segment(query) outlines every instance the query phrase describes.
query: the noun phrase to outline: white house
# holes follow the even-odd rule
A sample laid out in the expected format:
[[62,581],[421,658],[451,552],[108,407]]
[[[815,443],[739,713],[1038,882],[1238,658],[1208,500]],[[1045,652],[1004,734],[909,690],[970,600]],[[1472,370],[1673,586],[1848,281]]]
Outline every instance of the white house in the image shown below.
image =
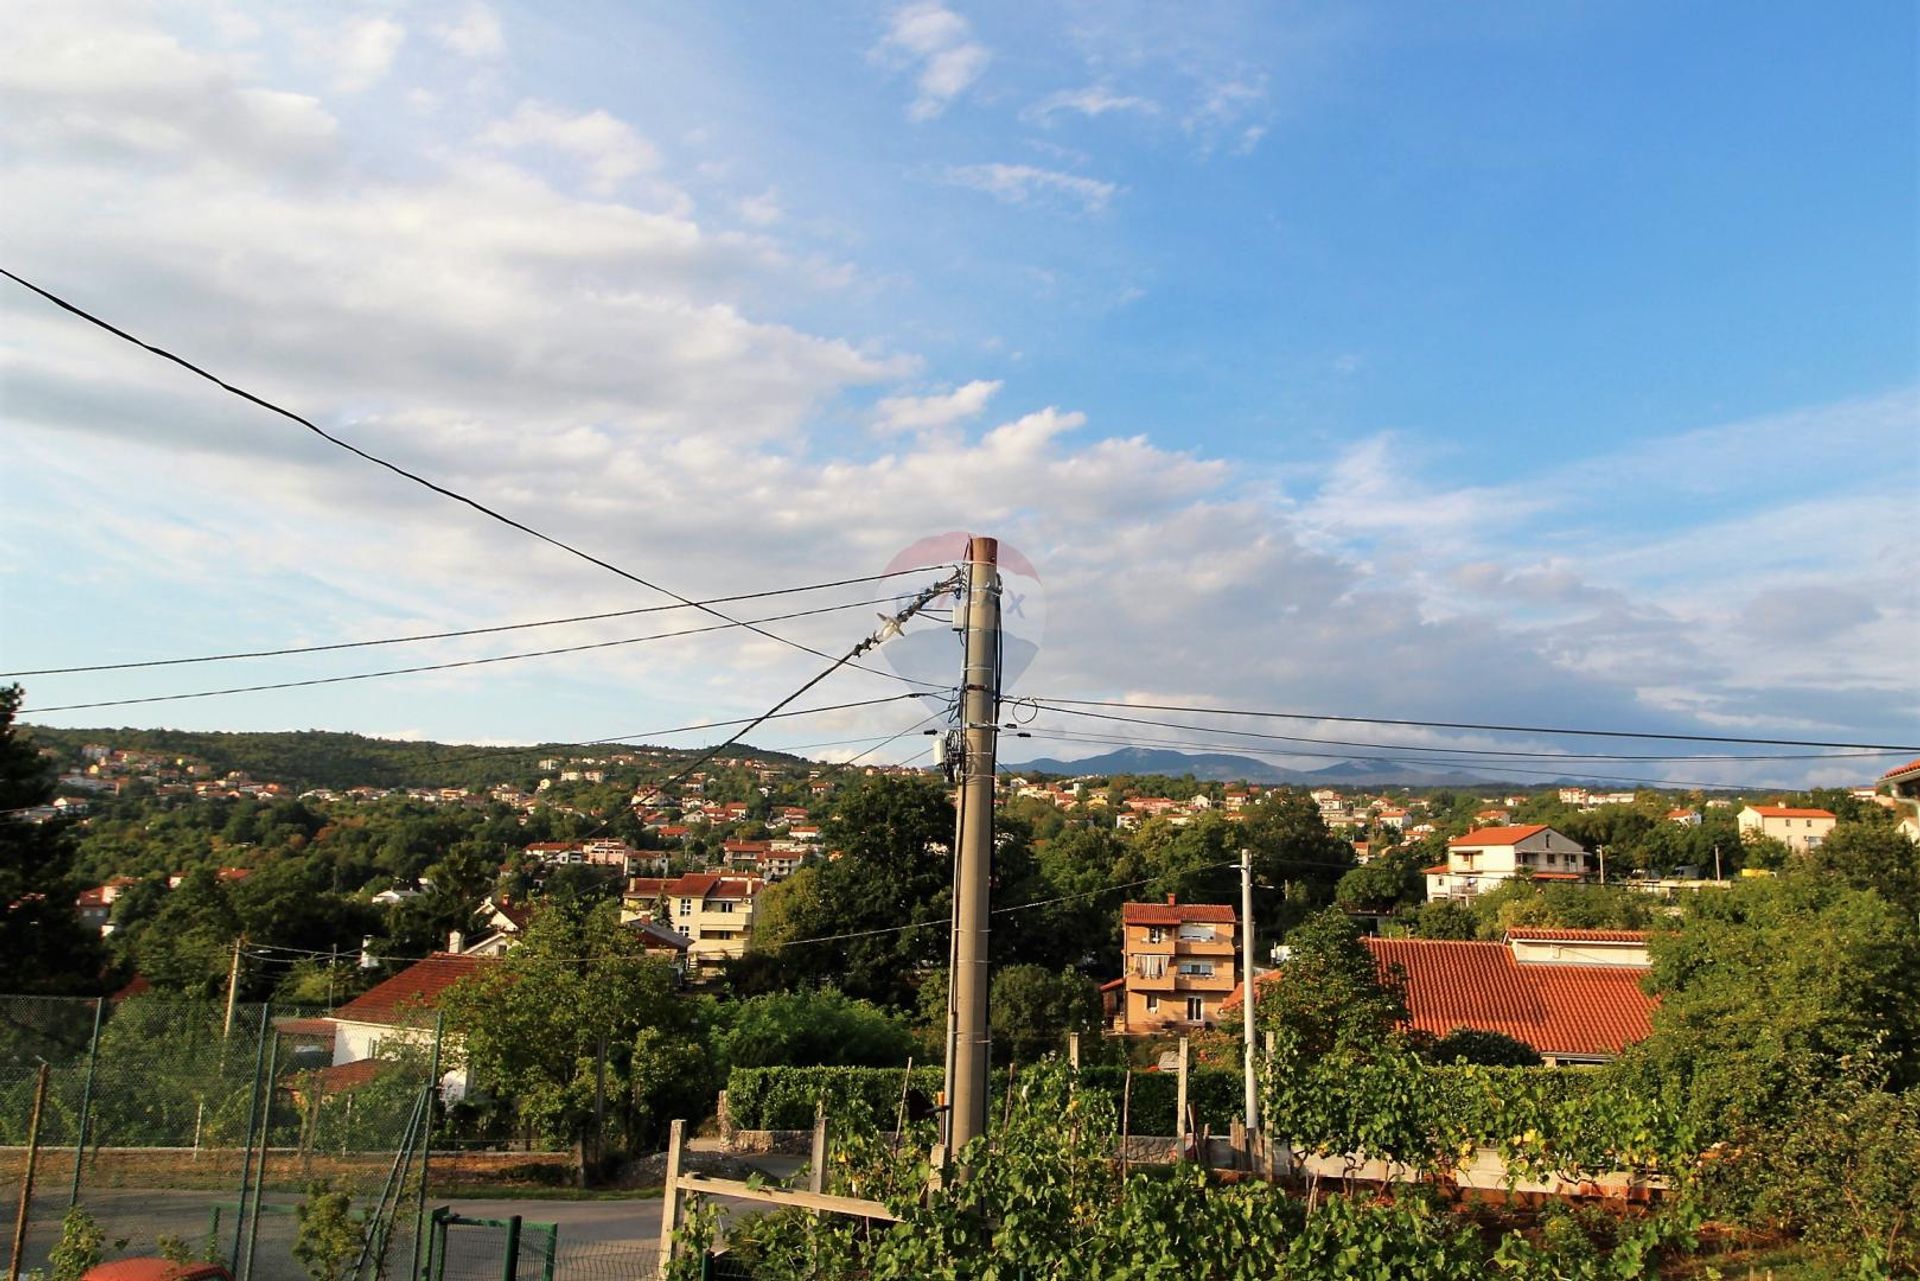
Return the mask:
[[1525,874],[1542,881],[1578,882],[1585,879],[1588,855],[1584,848],[1571,838],[1544,824],[1477,829],[1449,841],[1447,862],[1424,869],[1429,900],[1470,899],[1508,879]]
[[1737,815],[1737,825],[1743,839],[1754,836],[1764,836],[1781,841],[1795,852],[1805,852],[1819,846],[1832,830],[1837,820],[1835,814],[1822,809],[1749,805]]
[[1911,840],[1920,842],[1920,758],[1886,771],[1879,782],[1889,789],[1896,808],[1898,829]]
[[[434,953],[332,1011],[324,1020],[334,1027],[332,1064],[335,1069],[380,1060],[382,1048],[392,1049],[397,1045],[430,1046],[434,1040],[439,1005],[448,988],[495,962],[484,956]],[[465,1096],[469,1077],[463,1064],[442,1073],[442,1096],[449,1104]],[[444,1056],[458,1063],[459,1055]],[[348,1080],[353,1074],[338,1074]]]

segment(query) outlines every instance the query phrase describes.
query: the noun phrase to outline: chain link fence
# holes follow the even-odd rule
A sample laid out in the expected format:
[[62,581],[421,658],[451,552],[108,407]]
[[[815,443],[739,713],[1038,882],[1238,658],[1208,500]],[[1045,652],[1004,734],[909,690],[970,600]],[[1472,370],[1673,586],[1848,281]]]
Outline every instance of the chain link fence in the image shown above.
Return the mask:
[[336,1047],[342,1028],[302,1010],[256,1005],[222,1006],[137,995],[120,1001],[0,997],[0,1197],[11,1210],[31,1179],[24,1247],[17,1262],[22,1273],[46,1267],[70,1207],[84,1210],[100,1228],[105,1258],[166,1253],[225,1262],[239,1281],[305,1281],[309,1269],[294,1256],[301,1202],[315,1183],[352,1197],[351,1228],[368,1242],[349,1262],[361,1278],[407,1277],[425,1243],[422,1221],[429,1087],[438,1061],[438,1032],[431,1015],[385,1027],[370,1043]]

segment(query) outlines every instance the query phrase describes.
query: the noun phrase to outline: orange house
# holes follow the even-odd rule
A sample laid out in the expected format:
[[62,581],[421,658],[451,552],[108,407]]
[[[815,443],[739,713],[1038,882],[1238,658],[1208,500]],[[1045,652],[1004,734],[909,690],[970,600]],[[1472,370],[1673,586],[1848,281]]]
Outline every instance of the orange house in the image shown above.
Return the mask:
[[1181,1033],[1215,1025],[1223,1000],[1238,982],[1238,920],[1232,906],[1208,904],[1180,904],[1170,895],[1165,903],[1127,903],[1122,908],[1124,963],[1123,987],[1114,1012],[1114,1030],[1128,1034]]

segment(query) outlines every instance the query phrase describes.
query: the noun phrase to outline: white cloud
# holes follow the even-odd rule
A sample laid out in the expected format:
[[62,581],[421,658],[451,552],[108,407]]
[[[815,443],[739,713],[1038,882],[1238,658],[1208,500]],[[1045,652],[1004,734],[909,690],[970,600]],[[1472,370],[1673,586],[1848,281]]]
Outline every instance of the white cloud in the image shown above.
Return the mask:
[[1057,91],[1038,102],[1026,113],[1028,118],[1043,122],[1062,112],[1072,112],[1089,117],[1097,117],[1115,112],[1128,112],[1151,116],[1160,112],[1159,103],[1141,96],[1117,94],[1105,86],[1093,85],[1078,89]]
[[[773,308],[816,270],[768,230],[745,236],[639,200],[673,175],[625,122],[527,103],[477,140],[384,138],[377,164],[342,144],[322,103],[284,89],[246,55],[193,51],[136,23],[74,25],[62,9],[22,25],[20,44],[45,56],[0,63],[6,137],[0,229],[14,262],[355,440],[678,590],[721,593],[872,571],[921,536],[957,528],[995,532],[1037,560],[1049,599],[1046,645],[1018,692],[1227,697],[1244,706],[1455,719],[1468,701],[1477,717],[1682,727],[1716,723],[1909,724],[1916,608],[1910,568],[1912,393],[1702,432],[1493,483],[1453,483],[1415,435],[1371,438],[1328,460],[1285,500],[1259,464],[1169,447],[1040,398],[1009,406],[997,381],[946,382],[883,343],[791,322]],[[373,470],[16,292],[0,293],[12,498],[0,518],[3,647],[24,665],[42,649],[201,652],[247,638],[369,636],[653,603],[628,584]],[[217,726],[415,726],[434,737],[580,738],[758,711],[818,665],[759,637],[710,636],[305,694],[157,705],[128,719]],[[1007,200],[1104,207],[1116,188],[1069,172],[982,165],[953,178]],[[799,641],[839,649],[872,620],[865,604],[845,614],[778,625]],[[557,186],[519,147],[554,147],[586,166],[598,199]],[[894,731],[924,713],[906,706],[846,715],[844,733]],[[1636,535],[1592,517],[1592,504],[1658,506]],[[98,684],[108,696],[183,688],[160,673]],[[892,688],[852,671],[836,677],[851,699]],[[588,641],[650,631],[612,622],[568,633]],[[462,658],[513,649],[476,638],[436,652]],[[44,624],[57,618],[140,618],[137,628]],[[609,689],[636,710],[608,721]],[[327,182],[288,182],[324,163]],[[796,728],[787,741],[841,736]]]
[[572,156],[587,168],[592,190],[607,194],[626,179],[655,169],[659,162],[658,150],[625,122],[602,110],[575,115],[536,100],[522,101],[511,117],[491,123],[480,135],[480,141],[501,148],[544,147]]
[[467,7],[457,19],[436,27],[433,33],[445,46],[466,57],[476,59],[490,59],[500,56],[505,50],[505,42],[499,18],[487,4],[475,3]]
[[875,430],[884,434],[933,430],[948,427],[979,415],[1002,386],[1001,381],[973,380],[947,393],[922,396],[898,396],[883,398],[878,402]]
[[313,96],[243,83],[234,62],[184,47],[173,35],[115,19],[112,9],[78,3],[48,8],[11,28],[12,53],[0,62],[0,138],[30,153],[119,158],[175,157],[207,164],[292,170],[326,154],[337,132],[337,120]]
[[406,37],[406,28],[390,18],[368,16],[352,19],[335,28],[310,29],[304,33],[303,42],[310,56],[331,67],[333,87],[340,92],[357,93],[372,87],[387,75]]
[[893,10],[887,32],[873,53],[882,61],[917,66],[916,87],[919,92],[907,111],[910,119],[920,123],[938,116],[983,73],[992,57],[987,47],[973,39],[968,21],[936,0],[919,0]]
[[770,190],[739,201],[738,206],[741,218],[750,225],[758,227],[770,227],[784,220],[784,212],[776,191]]
[[947,167],[942,177],[947,183],[986,193],[1007,204],[1025,204],[1046,197],[1066,200],[1077,204],[1088,213],[1103,211],[1119,189],[1114,183],[1023,164],[987,163]]

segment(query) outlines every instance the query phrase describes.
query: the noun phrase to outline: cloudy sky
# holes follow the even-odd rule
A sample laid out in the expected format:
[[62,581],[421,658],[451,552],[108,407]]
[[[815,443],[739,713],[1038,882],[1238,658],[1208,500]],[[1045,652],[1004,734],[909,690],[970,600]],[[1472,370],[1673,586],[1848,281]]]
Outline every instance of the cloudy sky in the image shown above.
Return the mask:
[[[375,451],[684,595],[726,595],[878,572],[917,539],[960,529],[999,535],[1037,567],[1045,633],[1015,692],[1343,714],[1912,743],[1920,739],[1913,511],[1920,478],[1914,8],[1867,0],[1839,24],[1822,5],[888,4],[123,3],[4,4],[12,51],[0,66],[0,257],[8,268]],[[338,642],[636,608],[664,599],[384,473],[0,281],[6,503],[0,510],[0,666],[12,671]],[[41,714],[45,724],[334,729],[475,742],[574,740],[753,714],[820,668],[817,658],[734,632],[355,683]],[[671,613],[426,645],[23,680],[35,708],[290,681],[682,630],[705,620]],[[851,603],[774,630],[836,653],[873,626],[874,585],[742,605],[745,616]],[[1883,760],[1642,765],[1667,777],[1763,784],[1877,775]],[[901,703],[785,722],[755,741],[793,746],[893,733],[922,715]],[[847,671],[816,690],[819,703],[899,693],[897,681]],[[1392,742],[1489,742],[1399,729]],[[1082,755],[1100,746],[1046,741],[1033,754]]]

